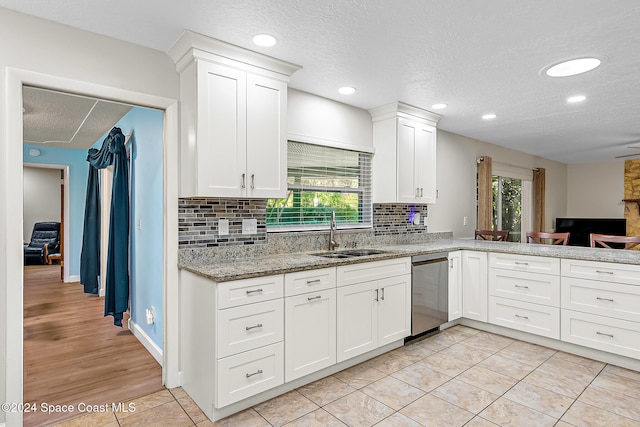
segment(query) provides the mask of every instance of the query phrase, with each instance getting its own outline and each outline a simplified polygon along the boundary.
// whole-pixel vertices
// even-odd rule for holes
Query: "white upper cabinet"
[[[374,160],[373,165],[374,180],[373,189],[373,203],[436,203],[436,124],[441,116],[401,103],[397,102],[370,110],[373,121]]]
[[[287,86],[290,75],[297,70],[298,66],[191,32],[186,30],[169,52],[180,74],[181,94],[180,197],[199,196],[245,198],[274,198],[286,196]]]

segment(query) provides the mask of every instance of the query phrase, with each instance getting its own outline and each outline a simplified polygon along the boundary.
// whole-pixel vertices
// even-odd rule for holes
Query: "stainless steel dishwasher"
[[[448,321],[448,253],[434,253],[412,257],[412,328],[411,335],[415,336],[427,331],[437,328]]]

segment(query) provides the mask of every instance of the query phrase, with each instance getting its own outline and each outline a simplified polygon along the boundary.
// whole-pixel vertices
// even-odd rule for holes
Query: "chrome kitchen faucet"
[[[338,246],[340,246],[335,240],[335,233],[337,230],[337,228],[335,210],[334,209],[331,213],[330,227],[329,244],[329,250],[331,251],[335,250]]]

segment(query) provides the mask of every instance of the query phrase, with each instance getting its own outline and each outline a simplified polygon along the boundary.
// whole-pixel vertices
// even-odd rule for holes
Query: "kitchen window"
[[[287,149],[288,158],[287,177],[288,190],[286,199],[267,199],[267,231],[292,231],[328,229],[332,211],[336,211],[336,221],[339,228],[370,228],[372,224],[372,172],[371,168],[372,154],[368,153],[311,144],[289,141]]]
[[[509,230],[509,241],[516,242],[524,242],[523,237],[526,231],[531,231],[532,193],[532,171],[512,166],[498,164],[494,165],[492,179],[493,201],[493,230]]]

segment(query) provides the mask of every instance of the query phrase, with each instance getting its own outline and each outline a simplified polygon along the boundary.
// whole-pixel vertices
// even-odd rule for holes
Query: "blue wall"
[[[68,241],[64,241],[70,252],[69,259],[64,259],[69,267],[69,276],[80,276],[80,256],[82,241],[84,210],[86,195],[86,184],[88,172],[88,164],[86,160],[87,152],[83,150],[68,149],[36,145],[23,145],[23,158],[25,163],[31,163],[65,165],[69,165],[69,192],[70,196],[69,205],[70,224],[65,224],[69,229],[70,236]],[[37,157],[32,157],[28,151],[33,148],[37,148],[42,154]]]
[[[163,133],[163,111],[139,107],[135,107],[116,124],[126,136],[131,134],[132,154],[131,193],[131,241],[132,245],[131,286],[131,318],[153,341],[159,348],[163,347],[163,249],[163,160],[162,155]],[[155,307],[155,323],[150,325],[146,325],[146,308]],[[105,136],[96,144],[100,147]]]

